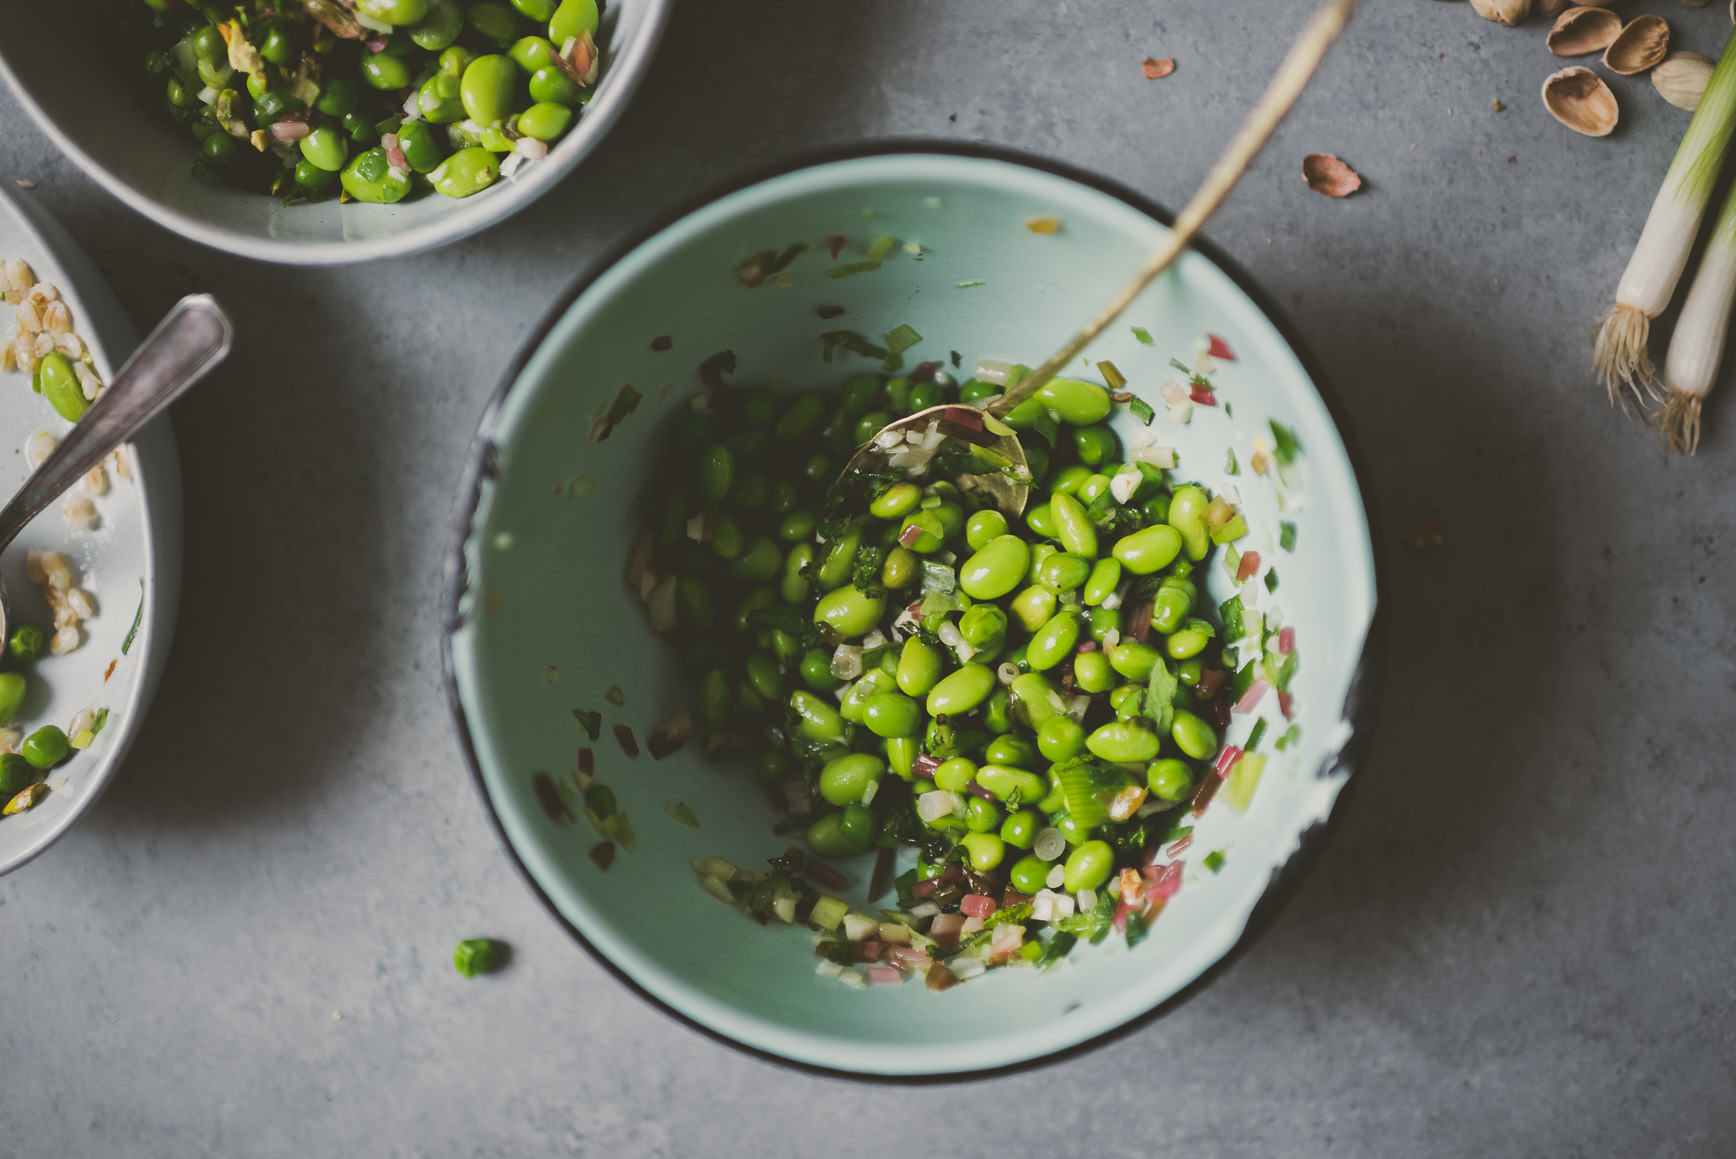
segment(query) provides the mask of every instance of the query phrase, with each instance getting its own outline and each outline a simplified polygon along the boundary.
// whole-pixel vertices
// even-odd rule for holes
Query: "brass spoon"
[[[1146,287],[1171,266],[1221,205],[1302,92],[1348,20],[1358,0],[1327,0],[1290,50],[1264,95],[1178,218],[1167,239],[1101,312],[1051,357],[983,409],[967,404],[944,404],[917,412],[886,426],[855,452],[834,487],[844,488],[866,475],[922,476],[937,454],[968,455],[977,472],[961,471],[956,480],[961,489],[982,492],[1008,516],[1023,513],[1032,479],[1026,456],[1016,432],[1003,421],[1006,415],[1030,398],[1118,318]]]

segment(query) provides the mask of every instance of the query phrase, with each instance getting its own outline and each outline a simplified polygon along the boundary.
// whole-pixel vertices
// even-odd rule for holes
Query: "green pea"
[[[1004,842],[996,834],[988,832],[969,832],[959,840],[966,851],[971,867],[979,872],[986,872],[997,867],[1004,860],[1005,850]]]
[[[509,4],[492,2],[470,4],[466,14],[467,23],[480,35],[499,44],[506,45],[517,38],[521,30],[518,14]]]
[[[864,635],[875,627],[885,607],[884,596],[868,596],[852,584],[846,584],[822,595],[813,612],[813,622],[826,626],[839,638],[844,639]]]
[[[1068,378],[1054,377],[1037,390],[1034,397],[1060,420],[1080,427],[1100,422],[1111,414],[1113,402],[1107,389],[1098,384]]]
[[[1092,840],[1082,843],[1070,853],[1064,865],[1064,886],[1067,891],[1075,893],[1087,889],[1096,890],[1108,881],[1113,871],[1114,853],[1108,843],[1100,840]]]
[[[599,28],[600,18],[597,0],[562,0],[549,22],[549,38],[556,46],[564,46],[567,40],[576,38],[585,33],[595,36]]]
[[[365,53],[360,64],[360,70],[363,81],[371,87],[379,90],[390,91],[403,89],[410,84],[413,78],[410,66],[403,57],[392,53]]]
[[[1120,561],[1113,558],[1105,558],[1097,561],[1093,566],[1081,589],[1081,601],[1088,606],[1098,606],[1112,594],[1120,584],[1123,569]]]
[[[821,769],[818,779],[819,794],[827,802],[836,806],[859,804],[871,786],[876,785],[886,770],[886,763],[878,757],[862,753],[853,753],[830,760]]]
[[[1037,746],[1043,757],[1054,763],[1065,761],[1077,756],[1085,750],[1085,735],[1083,727],[1077,722],[1066,716],[1055,716],[1044,722],[1037,732]]]
[[[294,63],[298,54],[297,48],[281,27],[274,24],[266,29],[264,35],[259,40],[258,47],[261,57],[273,64],[288,66]]]
[[[27,680],[23,675],[13,672],[0,672],[0,727],[8,726],[14,723],[20,715],[27,690]]]
[[[240,147],[236,139],[221,131],[209,133],[201,143],[201,156],[206,160],[219,163],[225,163],[239,156]]]
[[[998,831],[1003,819],[1003,811],[996,803],[971,795],[966,801],[963,817],[967,829],[972,833],[988,833]]]
[[[1121,623],[1119,610],[1114,610],[1100,606],[1090,608],[1086,615],[1088,632],[1091,638],[1100,643],[1106,638],[1108,632],[1114,630],[1118,631]]]
[[[447,155],[446,148],[424,121],[413,120],[405,123],[399,130],[399,145],[410,168],[416,172],[426,174],[437,168]]]
[[[507,53],[525,74],[533,74],[538,70],[550,64],[555,55],[555,48],[547,38],[536,35],[521,37],[512,46]]]
[[[499,123],[510,113],[520,80],[518,68],[511,58],[500,54],[487,54],[476,58],[465,68],[460,85],[460,98],[467,115],[473,120],[485,126]]]
[[[698,492],[702,502],[715,504],[722,501],[728,494],[734,480],[735,466],[733,453],[723,444],[713,444],[704,448],[699,455],[696,479]]]
[[[1115,685],[1115,675],[1107,658],[1101,651],[1079,652],[1074,659],[1074,685],[1082,692],[1093,694],[1107,691]]]
[[[898,660],[896,678],[900,690],[912,697],[925,697],[940,680],[944,670],[943,655],[938,647],[926,643],[917,637],[913,636],[905,642]]]
[[[1166,802],[1179,802],[1190,795],[1193,785],[1192,770],[1184,761],[1169,758],[1154,762],[1147,768],[1147,785],[1151,794]]]
[[[975,780],[978,785],[987,790],[999,801],[1007,801],[1016,793],[1021,801],[1035,801],[1045,794],[1047,787],[1043,779],[1030,771],[1014,767],[986,764],[977,769]]]
[[[1091,562],[1080,556],[1067,552],[1055,552],[1047,557],[1038,568],[1037,580],[1061,593],[1072,591],[1085,583],[1093,570]]]
[[[1152,574],[1171,563],[1183,547],[1183,537],[1172,526],[1159,524],[1126,535],[1115,543],[1111,553],[1127,571],[1135,575]]]
[[[528,92],[531,100],[540,103],[551,102],[569,106],[581,105],[587,92],[558,67],[549,65],[535,70],[531,75],[528,84]]]
[[[1091,469],[1079,464],[1070,464],[1055,473],[1047,488],[1054,493],[1076,494],[1081,484],[1092,475]]]
[[[0,754],[0,802],[9,800],[18,793],[41,780],[41,774],[22,754],[12,753]]]
[[[998,537],[969,557],[958,569],[958,585],[972,598],[982,600],[994,600],[1011,592],[1024,577],[1029,561],[1029,546],[1017,536],[1007,534]]]
[[[1100,726],[1088,736],[1086,746],[1091,753],[1103,760],[1118,763],[1145,762],[1155,759],[1161,747],[1161,737],[1135,721],[1118,721]]]
[[[1050,504],[1041,504],[1028,509],[1025,516],[1027,525],[1033,533],[1043,538],[1056,538],[1057,526]]]
[[[927,694],[925,707],[929,715],[935,717],[947,717],[963,715],[975,709],[987,699],[997,685],[994,670],[984,664],[971,664],[960,668],[939,681]]]
[[[941,762],[935,770],[934,780],[936,788],[952,792],[964,792],[975,779],[977,772],[977,765],[967,757],[955,756]]]
[[[1110,476],[1102,473],[1094,473],[1082,482],[1075,494],[1081,504],[1088,504],[1092,503],[1109,490],[1111,482]]]
[[[804,738],[817,741],[840,741],[845,735],[844,722],[839,711],[829,701],[814,693],[806,690],[797,690],[791,693],[788,703],[799,719],[797,730]]]
[[[355,109],[359,97],[356,82],[347,78],[337,77],[325,81],[315,106],[318,111],[329,116],[341,118]]]
[[[782,699],[783,692],[781,675],[776,661],[771,655],[764,653],[757,653],[748,658],[745,667],[747,681],[754,691],[769,701],[776,701]]]
[[[463,30],[463,12],[458,0],[431,0],[426,15],[409,30],[409,39],[418,47],[431,52],[437,52],[452,45]]]
[[[1115,458],[1119,446],[1117,438],[1107,425],[1078,426],[1072,433],[1076,453],[1080,462],[1088,466],[1097,467]]]
[[[1203,560],[1210,549],[1209,531],[1205,524],[1204,515],[1211,502],[1205,492],[1196,486],[1186,485],[1176,489],[1171,499],[1168,523],[1179,535],[1188,559],[1197,562]]]
[[[1028,854],[1014,863],[1009,872],[1009,883],[1014,890],[1027,895],[1033,895],[1045,888],[1047,876],[1050,868],[1049,864],[1034,856]]]
[[[1000,511],[993,509],[984,509],[973,513],[968,519],[965,526],[965,535],[968,546],[974,551],[980,551],[996,539],[1007,534],[1009,527],[1007,519]]]
[[[1009,605],[1010,614],[1029,632],[1037,632],[1055,613],[1057,595],[1053,589],[1039,584],[1028,587],[1015,596]]]
[[[341,169],[348,156],[348,142],[338,131],[327,124],[312,129],[300,142],[299,149],[305,159],[322,170],[335,172]]]
[[[1175,632],[1193,609],[1197,595],[1197,589],[1191,580],[1172,576],[1165,579],[1153,599],[1152,626],[1162,634],[1169,635]]]
[[[429,7],[428,0],[354,0],[354,6],[357,12],[371,19],[396,26],[414,24],[425,18]]]
[[[982,651],[998,648],[1004,640],[1008,622],[1005,612],[991,604],[979,604],[968,609],[959,619],[958,626],[962,638],[975,649]]]
[[[1060,611],[1034,632],[1027,646],[1027,660],[1033,671],[1045,671],[1058,665],[1071,655],[1080,635],[1079,615],[1070,611]]]
[[[1032,764],[1036,760],[1038,751],[1034,742],[1021,735],[1009,734],[995,737],[983,749],[983,764],[1020,767]]]
[[[1173,659],[1184,660],[1197,656],[1209,645],[1215,633],[1208,621],[1190,617],[1171,635],[1166,638],[1166,650]]]
[[[539,23],[549,21],[553,16],[558,7],[558,0],[512,0],[513,6],[526,17]]]
[[[897,590],[907,587],[918,579],[921,571],[920,559],[916,554],[901,546],[894,546],[889,550],[882,567],[881,581],[888,589]]]
[[[1015,712],[1023,716],[1029,727],[1034,731],[1038,730],[1045,721],[1057,715],[1065,715],[1058,690],[1040,673],[1030,672],[1016,677],[1009,687],[1009,693],[1016,705]]]
[[[824,814],[808,826],[805,836],[810,848],[822,856],[835,857],[851,856],[866,851],[867,843],[854,841],[845,831],[845,813],[840,811]]]
[[[900,519],[917,507],[921,500],[921,488],[910,482],[900,482],[892,485],[875,498],[869,505],[870,513],[881,519]]]
[[[1183,686],[1192,689],[1199,683],[1203,676],[1204,666],[1198,658],[1192,658],[1179,663],[1176,668],[1177,681]]]
[[[829,546],[824,557],[816,571],[815,578],[821,590],[828,591],[845,584],[850,580],[863,539],[863,529],[858,525],[853,525]]]
[[[803,654],[799,666],[799,673],[804,682],[812,689],[818,692],[829,693],[842,686],[844,682],[831,673],[831,653],[819,648],[813,648]]]
[[[1125,722],[1135,720],[1143,716],[1147,689],[1143,685],[1128,683],[1114,688],[1110,693],[1109,702],[1119,721]]]
[[[39,770],[48,770],[65,760],[70,753],[70,745],[66,734],[56,726],[46,725],[31,733],[22,743],[20,752],[29,764]]]
[[[341,172],[340,178],[343,189],[354,200],[366,203],[389,204],[402,200],[411,190],[409,174],[395,175],[388,167],[384,150],[377,147],[356,155]],[[380,174],[373,178],[365,177],[365,172],[377,169]]]
[[[1098,543],[1096,531],[1079,500],[1066,494],[1058,494],[1051,497],[1050,508],[1055,527],[1055,536],[1067,551],[1088,560],[1096,557],[1098,549]]]
[[[555,102],[536,102],[519,114],[517,123],[518,129],[524,135],[546,142],[554,141],[565,133],[571,124],[574,114],[568,106]]]
[[[42,358],[37,371],[37,382],[42,393],[60,416],[69,421],[76,422],[90,406],[85,398],[72,363],[59,351],[52,351]]]
[[[1218,742],[1215,732],[1207,722],[1189,711],[1177,709],[1170,733],[1178,748],[1187,756],[1196,760],[1203,760],[1211,756],[1216,750]]]
[[[220,90],[229,88],[234,78],[235,70],[225,62],[215,64],[200,60],[197,66],[197,72],[202,82],[209,87]],[[281,110],[281,103],[276,107]]]
[[[1029,849],[1034,842],[1035,836],[1042,824],[1038,813],[1030,809],[1023,809],[1009,814],[1002,823],[1000,830],[1000,836],[1007,845],[1022,849]]]
[[[1112,668],[1124,678],[1134,681],[1146,681],[1161,659],[1156,650],[1139,642],[1130,640],[1121,642],[1108,650],[1108,659]]]
[[[802,572],[812,565],[817,555],[815,547],[810,543],[798,543],[791,548],[784,561],[779,587],[780,596],[787,604],[802,604],[808,599],[812,584]]]
[[[38,658],[46,644],[46,636],[42,629],[32,624],[21,624],[14,628],[6,643],[7,652],[18,661],[30,662]]]

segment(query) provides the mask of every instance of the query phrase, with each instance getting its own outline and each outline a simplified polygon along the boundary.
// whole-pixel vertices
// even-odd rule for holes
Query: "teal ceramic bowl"
[[[51,4],[0,4],[0,75],[46,135],[94,181],[146,218],[189,239],[242,257],[294,265],[333,265],[405,255],[444,246],[505,219],[555,187],[599,143],[623,111],[649,64],[668,15],[669,0],[607,0],[598,37],[604,63],[593,101],[544,159],[521,167],[482,192],[460,200],[431,194],[391,205],[340,204],[337,200],[287,206],[270,197],[192,176],[196,147],[186,131],[172,123],[157,100],[141,101],[134,79],[143,65],[138,45],[116,42],[113,0],[59,0]],[[68,62],[83,62],[95,55],[97,67],[79,66],[74,84]]]
[[[488,807],[532,887],[573,934],[629,985],[695,1026],[763,1055],[829,1071],[879,1077],[982,1073],[1056,1055],[1131,1025],[1194,987],[1254,929],[1322,832],[1349,779],[1366,713],[1363,673],[1378,601],[1369,523],[1350,457],[1304,358],[1244,282],[1207,253],[1190,253],[1094,348],[1159,408],[1151,429],[1124,415],[1123,439],[1151,438],[1178,451],[1181,477],[1238,490],[1253,529],[1245,543],[1276,559],[1282,586],[1264,600],[1280,605],[1303,662],[1293,687],[1298,740],[1275,752],[1244,814],[1215,801],[1196,823],[1195,851],[1226,851],[1220,873],[1190,861],[1183,885],[1140,944],[1083,947],[1053,970],[1000,970],[940,993],[913,982],[854,990],[816,972],[812,935],[799,928],[762,928],[700,890],[690,861],[713,854],[750,867],[786,848],[751,772],[705,758],[693,744],[659,760],[643,749],[649,733],[690,701],[674,646],[655,637],[622,572],[645,479],[665,467],[667,421],[703,389],[701,363],[720,350],[734,352],[732,381],[823,388],[873,364],[823,360],[821,332],[845,327],[873,337],[907,322],[925,336],[906,361],[988,357],[1036,364],[1120,284],[1167,231],[1162,211],[1094,180],[1002,156],[904,150],[838,159],[774,177],[714,200],[601,264],[553,314],[506,380],[483,420],[449,565],[448,684],[461,735]],[[1198,407],[1187,426],[1170,423],[1157,396],[1174,356],[1190,363],[1210,333],[1233,350],[1213,375],[1223,407]],[[633,820],[638,839],[603,868],[591,856],[601,840],[575,805],[574,766],[587,758]],[[1246,465],[1272,419],[1294,430],[1302,447],[1279,508],[1277,475],[1256,476]],[[757,289],[744,286],[734,269],[748,254],[809,246]],[[883,234],[902,242],[871,273],[829,277]],[[611,403],[629,383],[642,400],[599,441]],[[860,905],[872,857],[843,866]],[[677,824],[665,811],[675,801],[689,807],[700,826]],[[1235,584],[1214,567],[1213,599],[1228,598]],[[1268,695],[1269,739],[1288,727]],[[589,739],[581,717],[601,713],[599,740]],[[1226,448],[1236,449],[1242,473],[1226,478]],[[1058,232],[1033,233],[1027,221],[1055,218]],[[1283,522],[1295,524],[1294,550],[1279,547]],[[1253,718],[1236,717],[1229,739],[1245,738]],[[631,729],[639,756],[618,742]]]

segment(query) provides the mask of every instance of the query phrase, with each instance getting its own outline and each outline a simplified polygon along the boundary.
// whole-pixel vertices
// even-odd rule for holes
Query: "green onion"
[[[1151,425],[1155,415],[1154,409],[1144,400],[1136,396],[1129,401],[1128,406],[1130,412],[1145,426]]]
[[[1255,751],[1269,725],[1265,717],[1259,717],[1255,722],[1247,739],[1242,746],[1245,751],[1250,752]]]
[[[908,324],[902,323],[882,335],[884,341],[890,354],[899,354],[914,346],[922,340],[922,335]]]
[[[833,280],[838,280],[853,275],[877,270],[881,264],[878,260],[866,259],[841,263],[828,270],[828,277]]]
[[[897,244],[896,239],[888,235],[882,235],[872,240],[867,247],[866,255],[869,260],[876,262],[890,253]]]
[[[1132,327],[1131,332],[1135,339],[1143,345],[1150,345],[1154,344],[1154,340],[1149,331],[1141,327]]]
[[[1274,459],[1281,468],[1293,464],[1302,447],[1293,430],[1275,421],[1270,419],[1269,424],[1274,440]]]
[[[1700,433],[1702,404],[1716,381],[1725,346],[1732,309],[1736,304],[1736,189],[1727,198],[1697,268],[1668,349],[1664,369],[1665,402],[1656,419],[1668,444],[1677,452],[1690,455],[1696,451]]]
[[[144,581],[142,577],[139,582],[141,594],[132,624],[123,641],[121,650],[123,655],[128,654],[141,625],[144,606]]]
[[[1658,393],[1652,382],[1655,370],[1647,348],[1650,321],[1668,307],[1720,175],[1736,123],[1736,38],[1733,31],[1652,206],[1633,255],[1618,284],[1615,301],[1598,328],[1594,342],[1594,365],[1613,403],[1624,385],[1636,400]]]

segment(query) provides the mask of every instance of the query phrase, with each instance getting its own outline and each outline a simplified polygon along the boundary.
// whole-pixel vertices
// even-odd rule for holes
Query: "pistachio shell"
[[[1543,0],[1537,6],[1537,14],[1546,18],[1556,17],[1565,11],[1576,6],[1583,7],[1609,8],[1614,6],[1619,0],[1577,0]]]
[[[1483,18],[1509,26],[1515,26],[1522,23],[1531,17],[1535,7],[1534,0],[1471,0],[1471,7]]]
[[[1611,71],[1624,75],[1632,75],[1646,71],[1661,62],[1668,55],[1669,41],[1669,29],[1666,21],[1655,15],[1648,14],[1636,18],[1627,24],[1605,51],[1604,62]]]
[[[1671,104],[1689,111],[1697,109],[1714,69],[1714,62],[1700,54],[1679,50],[1671,54],[1651,72],[1651,80],[1658,92]]]
[[[1546,79],[1542,92],[1544,104],[1553,117],[1565,126],[1587,136],[1602,137],[1613,131],[1619,119],[1619,109],[1614,95],[1605,82],[1593,71],[1582,66],[1573,66],[1555,73]]]
[[[1547,48],[1555,55],[1565,57],[1577,56],[1605,50],[1616,40],[1622,29],[1622,21],[1619,15],[1607,9],[1585,6],[1576,6],[1568,9],[1558,17],[1547,37]]]
[[[1351,195],[1362,187],[1362,179],[1352,168],[1334,155],[1314,153],[1304,157],[1303,170],[1306,182],[1312,190],[1334,198],[1341,198]]]

